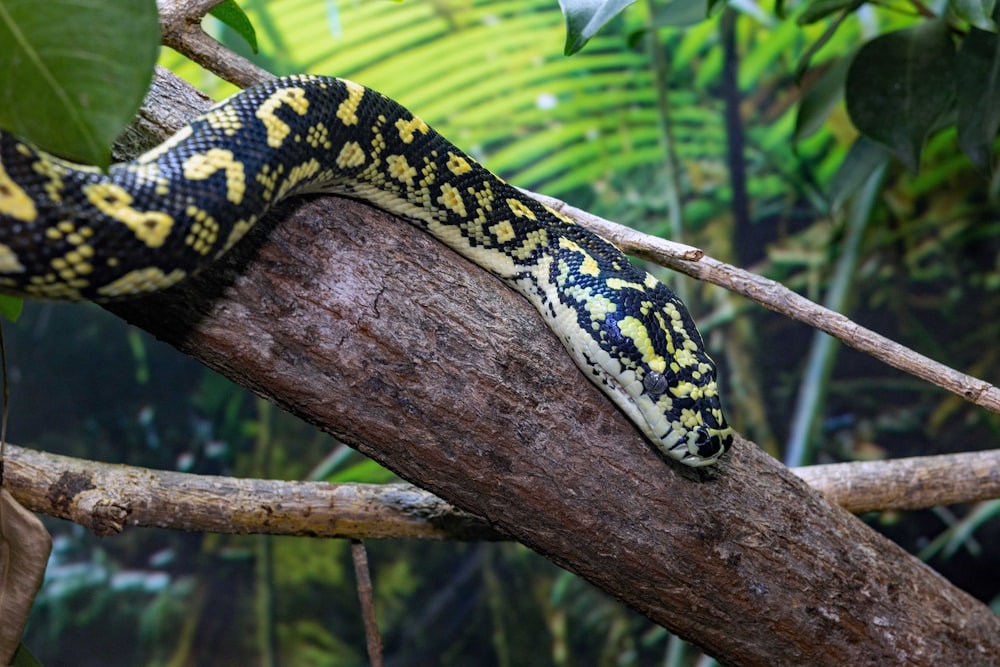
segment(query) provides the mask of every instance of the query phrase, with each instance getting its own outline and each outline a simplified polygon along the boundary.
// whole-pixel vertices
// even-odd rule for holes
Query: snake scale
[[[686,307],[668,287],[634,265],[613,245],[502,181],[390,98],[344,79],[293,75],[250,88],[220,103],[159,146],[131,162],[112,166],[108,172],[64,161],[10,135],[0,133],[0,292],[28,297],[67,300],[111,300],[169,287],[222,257],[279,200],[299,193],[335,193],[365,201],[410,221],[513,287],[535,306],[587,377],[611,398],[662,453],[689,466],[712,465],[730,446],[733,434],[721,411],[714,365]]]

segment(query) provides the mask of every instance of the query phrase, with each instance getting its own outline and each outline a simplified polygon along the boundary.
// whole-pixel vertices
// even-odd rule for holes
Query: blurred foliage
[[[859,72],[887,77],[892,39],[920,45],[928,32],[944,54],[941,27],[901,7],[882,8],[848,0],[776,4],[776,18],[751,3],[715,10],[716,18],[695,23],[705,5],[673,0],[635,4],[605,24],[574,58],[564,59],[564,19],[551,0],[413,0],[403,4],[322,0],[245,0],[239,4],[253,26],[260,53],[253,59],[278,74],[306,71],[350,77],[398,99],[508,180],[655,234],[680,238],[822,301],[846,237],[842,210],[867,176],[888,163],[888,151],[858,135],[843,96]],[[57,548],[25,642],[48,665],[163,665],[260,663],[269,654],[277,665],[353,665],[367,662],[347,544],[334,541],[140,531],[100,541],[71,525],[51,521]],[[384,482],[391,474],[93,307],[29,304],[11,337],[12,441],[88,458],[209,474]],[[907,130],[895,145],[912,169],[891,162],[847,286],[849,317],[934,358],[986,379],[1000,377],[1000,232],[996,181],[982,177],[996,129],[989,112],[957,93],[939,104],[930,129],[898,114],[921,110],[919,93],[901,104],[853,88],[870,105],[876,139],[885,128]],[[667,633],[521,546],[382,542],[369,545],[380,624],[390,665],[693,665],[695,654],[669,643]],[[850,350],[840,350],[810,421],[818,461],[939,453],[993,446],[1000,434],[1000,419]],[[797,409],[811,331],[712,287],[685,284],[713,354],[721,363],[728,415],[739,430],[779,456]],[[995,505],[867,517],[877,527],[983,600],[999,599],[1000,583],[992,566],[1000,549]],[[958,2],[948,15],[960,82],[992,62],[991,11]],[[233,88],[168,52],[162,61],[217,97]],[[251,57],[247,28],[232,16],[206,26],[232,48]]]

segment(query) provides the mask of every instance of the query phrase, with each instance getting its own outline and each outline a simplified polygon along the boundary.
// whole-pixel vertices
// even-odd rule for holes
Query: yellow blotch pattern
[[[532,220],[536,220],[536,217],[533,211],[526,205],[517,199],[510,198],[507,199],[507,203],[513,213],[517,216],[526,218]]]
[[[409,186],[413,186],[417,171],[408,162],[404,155],[391,155],[386,158],[386,162],[388,167],[388,172],[392,177]]]
[[[332,144],[329,139],[329,129],[322,123],[318,123],[308,129],[306,140],[308,144],[315,148],[323,148],[327,150],[332,149]]]
[[[210,111],[204,116],[204,120],[212,127],[222,131],[225,135],[230,136],[234,135],[237,131],[243,128],[243,125],[236,110],[230,105],[227,104]]]
[[[446,182],[441,188],[441,195],[438,199],[439,203],[463,218],[467,215],[465,204],[458,190]]]
[[[318,161],[314,159],[310,160],[294,167],[290,170],[286,179],[280,186],[277,197],[281,198],[303,182],[311,179],[320,171],[321,167]]]
[[[257,220],[256,216],[251,216],[247,219],[238,221],[234,224],[226,241],[222,248],[216,253],[216,257],[220,257],[230,250],[238,241],[242,239],[251,228],[255,225]]]
[[[161,247],[172,229],[174,222],[172,217],[164,213],[156,211],[142,212],[132,208],[133,198],[125,189],[111,183],[86,184],[82,189],[89,202],[104,214],[126,225],[136,236],[141,241],[151,248]]]
[[[201,255],[207,255],[215,244],[218,238],[219,230],[219,225],[207,212],[192,205],[187,208],[186,213],[194,221],[190,227],[185,238],[185,243],[190,246]]]
[[[365,152],[357,142],[347,141],[343,146],[336,160],[336,165],[342,169],[358,167],[364,163],[366,159]]]
[[[395,126],[399,133],[399,137],[404,143],[409,144],[413,142],[415,131],[425,135],[428,131],[429,127],[423,120],[418,117],[414,117],[409,120],[400,119],[396,121]]]
[[[537,248],[547,246],[548,244],[548,235],[544,229],[537,229],[526,234],[523,243],[510,254],[517,259],[526,260]]]
[[[461,156],[457,156],[449,152],[449,157],[447,164],[448,169],[456,176],[464,174],[468,172],[472,169],[467,160]]]
[[[106,297],[117,297],[148,292],[168,287],[182,280],[187,274],[179,268],[168,273],[157,267],[148,267],[130,272],[110,283],[97,289],[98,293]]]
[[[15,252],[10,247],[5,244],[0,244],[0,273],[24,273],[25,268],[19,261]]]
[[[644,286],[633,282],[627,281],[617,278],[608,278],[606,284],[610,289],[619,290],[626,288],[630,288],[640,292],[644,292]]]
[[[621,333],[631,339],[633,343],[642,356],[642,360],[653,370],[662,373],[666,370],[665,360],[655,353],[647,330],[640,320],[631,316],[626,316],[619,321],[618,325]]]
[[[36,161],[32,166],[34,171],[47,179],[44,188],[49,198],[54,202],[62,202],[62,193],[65,187],[63,177],[66,168],[48,159],[43,158]],[[0,171],[2,171],[2,165],[0,165]]]
[[[582,259],[580,269],[581,273],[594,277],[598,277],[601,272],[597,261],[585,250],[572,240],[561,237],[559,240],[560,247],[581,255]]]
[[[283,88],[275,91],[256,109],[255,116],[265,125],[268,146],[275,148],[280,147],[292,129],[274,113],[281,105],[287,105],[296,113],[301,116],[305,115],[308,110],[309,104],[304,90],[300,88]]]
[[[341,120],[346,126],[356,125],[359,121],[357,114],[358,107],[365,93],[365,88],[353,82],[344,80],[344,84],[347,91],[348,95],[340,104],[336,113],[337,118]]]
[[[489,230],[497,239],[499,243],[506,243],[512,240],[517,236],[509,220],[503,220],[488,228]]]
[[[224,171],[226,176],[227,199],[237,205],[241,203],[246,190],[246,180],[243,164],[233,156],[232,150],[213,148],[204,153],[192,155],[186,159],[183,165],[183,175],[190,180],[203,180],[208,178],[218,171]]]
[[[0,212],[22,221],[33,221],[37,215],[37,210],[32,200],[8,175],[3,166],[0,161]]]

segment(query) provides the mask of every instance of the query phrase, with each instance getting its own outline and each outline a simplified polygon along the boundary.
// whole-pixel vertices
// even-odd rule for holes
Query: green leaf
[[[837,210],[866,183],[871,174],[887,163],[891,155],[883,146],[861,135],[851,147],[831,181],[828,195],[832,210]]]
[[[1000,37],[994,33],[971,28],[962,45],[957,57],[957,105],[958,109],[957,128],[959,144],[975,165],[985,172],[991,172],[994,141],[1000,128]]]
[[[652,19],[653,25],[657,27],[685,27],[699,23],[707,19],[709,14],[705,0],[671,0],[671,1],[655,7]]]
[[[796,115],[795,140],[799,141],[811,135],[822,127],[830,113],[843,96],[844,84],[851,61],[850,57],[838,58],[824,70],[821,75],[805,90]]]
[[[43,667],[43,665],[27,648],[23,643],[21,643],[13,656],[13,661],[11,667]]]
[[[0,294],[0,315],[12,322],[16,322],[22,312],[23,302],[21,298],[3,294]]]
[[[983,30],[994,31],[998,28],[992,16],[996,7],[996,0],[952,0],[951,7],[960,18],[966,21],[974,27]]]
[[[946,21],[932,20],[911,28],[886,34],[867,43],[860,49],[849,70],[845,90],[848,114],[860,132],[889,147],[914,173],[918,168],[921,149],[926,138],[951,107],[956,95],[955,68],[955,53]]]
[[[840,11],[846,9],[852,10],[861,3],[856,0],[817,0],[811,3],[798,17],[796,22],[800,25],[807,25],[821,20],[832,14]]]
[[[571,55],[579,51],[597,32],[626,7],[632,4],[636,0],[558,0],[566,23],[567,36],[564,51],[565,55]]]
[[[663,28],[682,28],[692,26],[707,20],[709,15],[705,0],[672,0],[664,4],[656,6],[648,25],[629,33],[627,41],[629,49],[635,49],[641,40],[648,32]]]
[[[159,24],[155,0],[130,0],[126,2],[108,2],[104,0],[0,0],[0,126],[63,157],[106,167],[110,160],[110,144],[135,114],[148,87],[159,48]]]
[[[258,45],[256,32],[249,18],[235,0],[227,0],[210,10],[211,15],[233,30],[248,43],[254,54],[258,53]]]
[[[795,70],[794,78],[797,83],[801,82],[811,64],[812,58],[824,48],[833,38],[836,33],[851,14],[852,10],[846,10],[835,19],[829,23],[823,33],[807,47],[800,58]],[[855,5],[860,6],[862,0],[855,0]]]

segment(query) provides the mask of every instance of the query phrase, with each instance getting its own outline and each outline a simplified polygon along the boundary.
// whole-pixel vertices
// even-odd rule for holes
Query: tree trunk
[[[990,610],[846,512],[826,502],[790,471],[743,439],[716,469],[696,471],[663,460],[612,404],[584,378],[526,300],[428,236],[382,212],[348,200],[324,197],[283,210],[212,270],[160,295],[111,305],[111,310],[230,378],[336,436],[411,481],[488,520],[505,533],[588,580],[726,663],[744,665],[839,665],[852,664],[971,665],[1000,664],[1000,623]],[[164,95],[176,110],[176,91]]]

